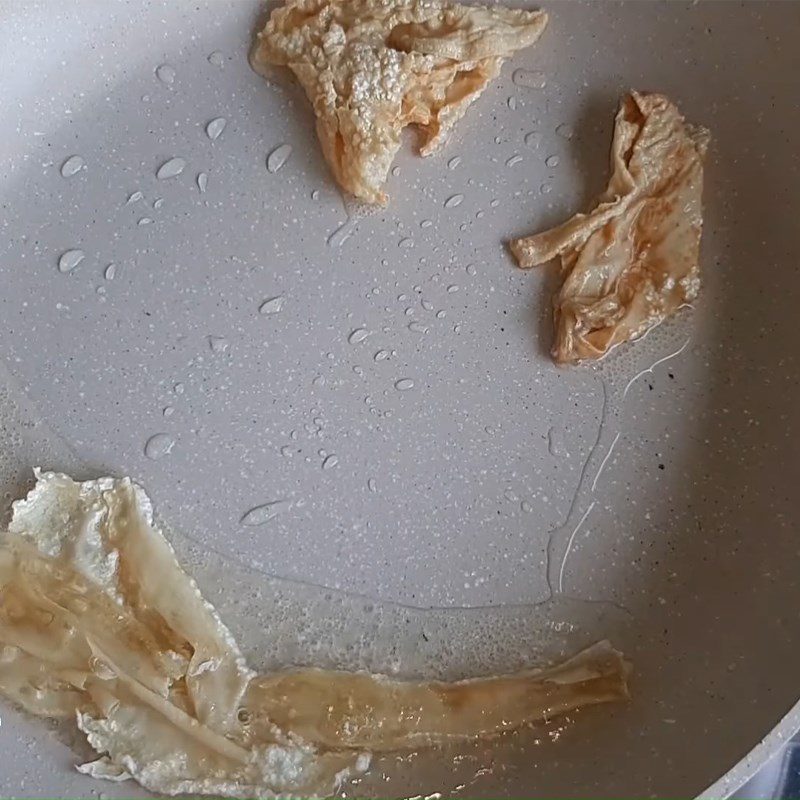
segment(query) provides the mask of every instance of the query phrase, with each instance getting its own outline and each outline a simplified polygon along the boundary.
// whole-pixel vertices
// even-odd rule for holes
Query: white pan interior
[[[268,83],[250,71],[246,55],[262,8],[251,2],[123,2],[22,3],[4,9],[0,40],[0,227],[0,333],[3,342],[1,478],[10,493],[24,490],[34,464],[81,474],[130,474],[146,487],[180,552],[256,664],[362,667],[405,675],[470,675],[515,668],[606,637],[625,650],[636,666],[629,705],[594,709],[493,744],[385,758],[353,793],[395,795],[441,792],[444,796],[692,796],[722,776],[773,728],[798,698],[800,463],[796,317],[800,295],[800,160],[797,155],[800,6],[790,3],[551,3],[549,28],[536,46],[519,54],[466,116],[443,153],[422,161],[410,136],[389,182],[390,206],[372,216],[352,221],[318,151],[310,108],[291,80]],[[706,171],[703,292],[697,308],[601,366],[557,369],[548,358],[553,271],[520,272],[503,246],[506,239],[553,224],[587,203],[605,185],[612,120],[619,95],[629,88],[663,91],[714,136]],[[137,787],[96,784],[73,772],[77,745],[3,704],[0,795],[134,795]],[[555,530],[564,597],[555,604],[535,606],[547,596],[546,547]],[[253,528],[239,522],[250,507],[283,500],[275,519]],[[187,161],[181,176],[158,181],[155,170],[173,156]],[[740,780],[775,748],[774,738],[723,785]],[[293,150],[278,172],[267,171],[266,156],[284,143]],[[59,272],[59,256],[76,248],[86,255],[73,271]],[[214,142],[204,129],[219,116],[228,122]],[[62,166],[79,155],[84,167],[64,178]],[[511,81],[514,69],[530,70],[529,80]]]

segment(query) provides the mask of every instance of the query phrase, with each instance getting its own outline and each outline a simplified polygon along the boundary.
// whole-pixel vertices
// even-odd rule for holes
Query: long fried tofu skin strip
[[[9,530],[0,539],[0,691],[32,713],[51,718],[74,719],[100,757],[78,768],[90,775],[113,780],[132,778],[153,792],[253,798],[328,796],[347,778],[367,770],[371,753],[494,735],[583,706],[625,698],[628,668],[621,655],[604,641],[552,669],[452,682],[405,682],[377,675],[308,669],[258,675],[248,667],[232,635],[179,564],[170,545],[152,521],[152,510],[144,492],[129,480],[107,478],[81,483],[55,473],[38,473],[38,483],[25,500],[16,502]]]
[[[409,682],[363,673],[349,673],[314,670],[295,671],[254,679],[243,701],[253,717],[251,728],[258,730],[260,717],[293,731],[303,738],[330,747],[349,747],[379,752],[491,736],[563,714],[581,706],[621,700],[628,696],[627,681],[629,668],[623,658],[606,640],[594,645],[552,669],[524,671],[508,675],[450,682]]]

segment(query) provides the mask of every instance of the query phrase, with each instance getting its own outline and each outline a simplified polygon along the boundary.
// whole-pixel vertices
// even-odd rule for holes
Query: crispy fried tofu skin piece
[[[388,199],[383,187],[406,125],[416,124],[422,131],[421,154],[429,155],[445,141],[450,130],[498,72],[505,58],[536,41],[548,23],[545,12],[462,5],[434,0],[290,0],[274,11],[258,39],[250,60],[256,70],[263,73],[267,65],[287,66],[295,74],[313,105],[321,148],[340,186],[367,203],[385,204]]]
[[[663,95],[632,92],[623,98],[616,118],[611,154],[611,176],[608,187],[591,212],[574,216],[556,228],[511,242],[511,248],[521,267],[528,268],[559,258],[565,279],[554,300],[555,341],[552,353],[559,364],[603,357],[614,346],[639,337],[697,297],[700,284],[698,260],[702,225],[703,162],[709,138],[707,131],[688,125],[674,104]]]

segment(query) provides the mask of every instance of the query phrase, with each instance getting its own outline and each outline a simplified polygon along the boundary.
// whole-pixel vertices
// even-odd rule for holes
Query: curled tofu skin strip
[[[629,666],[607,641],[598,643],[555,668],[453,682],[412,682],[364,673],[301,669],[258,675],[248,667],[236,642],[195,583],[181,568],[168,541],[154,524],[148,496],[130,480],[106,478],[79,483],[62,474],[37,472],[37,484],[25,499],[15,502],[10,526],[0,541],[0,691],[30,712],[44,717],[74,719],[100,757],[78,768],[91,776],[113,780],[133,778],[152,792],[252,798],[329,796],[343,781],[368,769],[371,753],[494,735],[583,706],[626,698]]]
[[[420,127],[422,138],[420,153],[427,156],[443,144],[453,126],[498,73],[504,60],[516,51],[534,43],[548,24],[545,12],[492,7],[468,6],[434,0],[290,0],[273,11],[253,50],[250,63],[263,75],[268,65],[286,66],[295,74],[313,106],[318,136],[326,159],[340,186],[362,201],[386,205],[388,198],[383,188],[392,163],[400,146],[402,129],[411,123]]]
[[[559,257],[565,280],[554,298],[555,341],[552,354],[557,362],[568,363],[600,358],[617,345],[639,337],[698,296],[700,284],[698,260],[702,225],[703,162],[709,139],[708,131],[688,125],[674,104],[662,94],[632,92],[622,99],[616,118],[611,154],[611,176],[608,187],[591,212],[576,215],[556,228],[511,242],[511,249],[521,267],[529,268]]]

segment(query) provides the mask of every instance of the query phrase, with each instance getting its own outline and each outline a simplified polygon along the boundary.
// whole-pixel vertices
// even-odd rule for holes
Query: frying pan
[[[256,664],[364,667],[399,675],[471,676],[543,661],[600,638],[610,638],[634,663],[630,703],[590,709],[493,743],[386,757],[351,794],[462,796],[724,796],[767,760],[798,726],[800,595],[797,309],[800,302],[798,105],[800,6],[793,3],[552,3],[550,27],[537,45],[519,54],[461,122],[443,153],[422,161],[410,135],[389,180],[390,206],[370,216],[353,216],[330,178],[314,138],[312,112],[289,80],[265,81],[248,68],[247,51],[264,9],[252,2],[52,2],[4,3],[0,50],[0,169],[3,374],[0,459],[6,504],[27,487],[34,464],[78,475],[130,474],[147,488],[177,550]],[[558,369],[548,358],[553,271],[519,272],[503,242],[552,224],[585,205],[604,186],[613,114],[620,94],[630,88],[662,91],[714,136],[706,171],[702,296],[696,308],[600,365]],[[82,745],[2,704],[0,794],[19,796],[133,796],[137,786],[96,784],[73,771]],[[546,550],[553,530],[560,541],[562,595],[547,605]],[[280,512],[262,525],[240,524],[248,509],[275,500]],[[175,156],[186,162],[179,176],[159,180],[156,169]],[[267,156],[284,143],[292,148],[277,170],[266,169]],[[78,249],[85,255],[73,268],[59,269],[60,256]],[[205,127],[219,117],[227,122],[213,141]],[[516,68],[537,78],[514,82]]]

